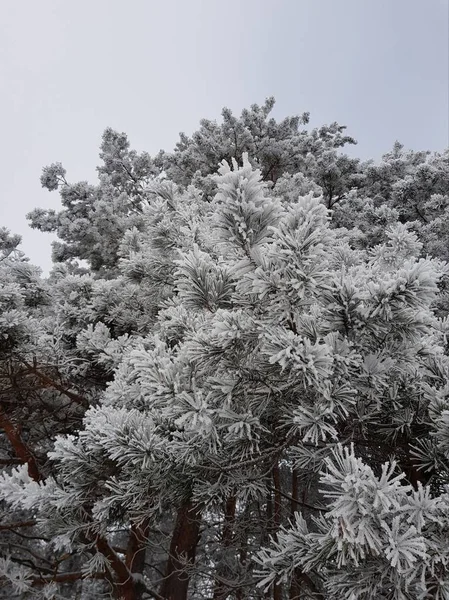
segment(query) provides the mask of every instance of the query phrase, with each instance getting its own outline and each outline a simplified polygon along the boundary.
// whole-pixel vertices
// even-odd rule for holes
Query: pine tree
[[[103,139],[98,185],[68,184],[61,164],[44,169],[42,184],[60,191],[64,207],[60,213],[34,212],[33,225],[58,232],[63,245],[56,248],[57,264],[46,282],[17,249],[19,239],[2,231],[1,346],[2,472],[0,480],[3,547],[0,570],[7,596],[23,598],[106,597],[139,600],[302,598],[449,598],[447,460],[449,450],[447,325],[445,256],[435,237],[444,235],[446,156],[403,152],[398,144],[380,166],[358,162],[335,152],[348,140],[339,125],[299,133],[300,119],[268,120],[272,100],[263,107],[254,106],[238,120],[225,110],[222,126],[206,120],[191,139],[184,136],[174,153],[153,158],[130,151],[126,136],[107,129]],[[428,221],[417,223],[413,202]]]

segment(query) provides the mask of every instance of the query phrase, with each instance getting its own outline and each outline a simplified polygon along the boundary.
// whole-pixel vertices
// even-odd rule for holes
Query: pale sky
[[[53,162],[63,162],[69,181],[88,180],[95,183],[101,134],[107,126],[127,133],[133,148],[154,154],[161,148],[172,150],[181,130],[191,135],[202,118],[219,119],[223,105],[237,112],[274,94],[277,103],[273,113],[276,118],[311,111],[311,127],[338,120],[360,143],[350,154],[378,159],[397,139],[410,149],[440,151],[449,146],[449,48],[449,0],[21,0],[0,0],[0,113],[2,117],[0,156],[0,224],[23,236],[22,250],[47,272],[50,265],[50,235],[30,230],[24,215],[35,207],[59,208],[59,195],[41,189],[39,179],[42,167]]]

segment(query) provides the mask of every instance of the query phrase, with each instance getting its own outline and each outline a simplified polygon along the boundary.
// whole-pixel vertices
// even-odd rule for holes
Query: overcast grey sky
[[[278,118],[310,110],[312,127],[337,120],[360,142],[352,153],[365,158],[379,158],[398,138],[407,148],[441,150],[449,145],[448,105],[449,69],[448,62],[449,0],[204,0],[0,0],[0,112],[2,119],[0,198],[0,224],[23,236],[23,248],[32,261],[48,270],[50,263],[50,235],[30,230],[24,215],[36,206],[58,208],[59,195],[40,189],[39,177],[43,166],[60,160],[66,168],[69,180],[94,180],[101,132],[108,126],[127,133],[133,148],[154,153],[161,148],[172,149],[181,130],[192,134],[202,117],[219,119],[223,105],[236,112],[273,94],[277,101],[273,116]]]

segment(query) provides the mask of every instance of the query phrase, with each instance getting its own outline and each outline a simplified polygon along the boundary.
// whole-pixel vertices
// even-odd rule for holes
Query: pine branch
[[[36,577],[32,582],[32,586],[35,587],[42,585],[46,585],[50,583],[72,583],[84,579],[106,579],[106,573],[95,573],[87,575],[80,571],[78,572],[57,573],[52,575]]]
[[[52,379],[52,378],[38,370],[36,364],[36,358],[33,362],[33,365],[31,365],[23,359],[21,359],[21,362],[47,386],[52,388],[58,391],[69,398],[73,401],[88,409],[89,404],[89,400],[76,393],[72,392]]]
[[[18,465],[23,463],[18,459],[16,458],[10,458],[12,459],[0,459],[0,466],[13,466]]]
[[[0,524],[0,531],[6,530],[10,530],[18,528],[33,527],[36,523],[36,521],[32,520],[28,521],[24,521],[6,524]]]
[[[329,510],[325,507],[321,507],[312,505],[306,502],[300,501],[287,494],[281,490],[270,486],[266,486],[268,490],[269,490],[280,495],[284,498],[297,505],[311,510],[323,512]]]

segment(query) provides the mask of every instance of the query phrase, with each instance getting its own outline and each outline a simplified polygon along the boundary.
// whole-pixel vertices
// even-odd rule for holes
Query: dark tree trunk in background
[[[127,566],[119,557],[115,551],[111,547],[106,539],[98,535],[96,542],[97,548],[109,561],[114,577],[111,581],[114,586],[113,597],[117,600],[139,600],[140,595],[131,573]]]
[[[145,567],[146,546],[149,527],[149,519],[145,519],[140,525],[133,523],[130,529],[125,561],[127,567],[133,575],[135,574],[142,575]],[[136,600],[141,600],[143,590],[143,586],[136,585]]]
[[[178,511],[170,545],[166,568],[165,577],[161,587],[160,594],[165,600],[187,600],[187,595],[190,576],[189,571],[190,567],[194,564],[197,545],[199,540],[199,536],[201,519],[201,511],[199,507],[192,504],[191,500],[187,500],[181,506]]]
[[[236,498],[234,494],[226,500],[224,515],[224,520],[221,543],[225,552],[231,546],[233,538],[233,528],[235,520],[236,504]],[[227,587],[218,579],[217,579],[214,591],[213,598],[215,600],[223,600],[228,596]],[[222,568],[218,570],[217,576],[222,578],[228,575],[227,570]]]
[[[0,406],[0,428],[3,429],[17,457],[23,464],[27,464],[29,477],[38,483],[41,479],[41,476],[37,462],[35,457],[30,449],[21,437],[20,426],[16,425],[9,419]]]

